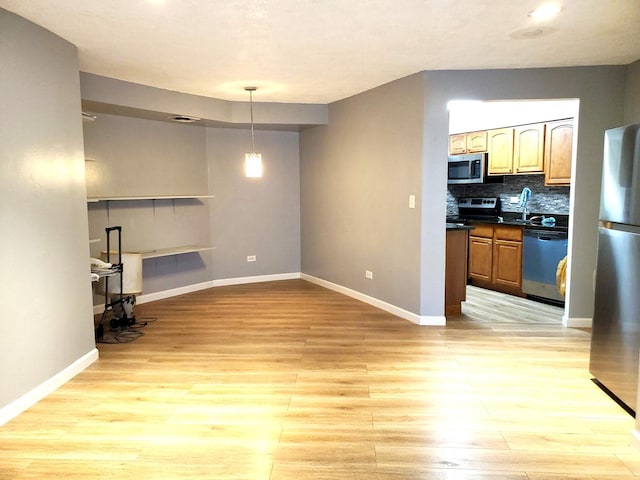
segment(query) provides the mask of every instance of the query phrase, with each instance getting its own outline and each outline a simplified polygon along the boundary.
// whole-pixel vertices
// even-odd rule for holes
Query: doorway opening
[[[573,213],[572,184],[575,180],[575,169],[579,99],[533,100],[501,100],[481,101],[453,100],[449,102],[449,142],[450,166],[464,155],[481,154],[484,170],[483,177],[469,182],[452,180],[453,174],[449,173],[446,204],[447,220],[479,225],[469,234],[468,283],[474,287],[508,294],[515,305],[524,298],[563,307],[566,318],[569,280],[566,275],[571,254],[571,221]],[[554,238],[563,237],[565,254],[558,258],[562,249],[555,244],[553,254],[544,250],[548,243],[531,241],[534,226],[541,231],[545,241],[544,231],[554,232]],[[476,289],[462,305],[472,309],[479,296]],[[495,209],[473,209],[472,205],[491,205],[492,200]],[[543,248],[536,252],[532,245]]]

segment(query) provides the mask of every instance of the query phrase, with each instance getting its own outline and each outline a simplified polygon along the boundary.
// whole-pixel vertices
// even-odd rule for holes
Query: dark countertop
[[[568,232],[568,226],[563,226],[557,224],[553,226],[547,226],[540,224],[536,223],[532,223],[528,221],[526,223],[519,220],[508,220],[506,219],[502,222],[497,221],[481,220],[472,220],[472,222],[479,223],[483,223],[498,224],[516,226],[521,226],[527,229],[547,230]]]
[[[527,229],[547,230],[554,231],[568,232],[568,215],[562,215],[544,214],[546,218],[553,217],[557,220],[555,226],[545,226],[534,220],[533,224],[529,219],[527,222],[523,222],[520,216],[522,214],[509,214],[505,212],[503,217],[503,221],[501,222],[495,219],[475,219],[469,220],[457,218],[447,218],[447,229],[449,229],[449,225],[458,225],[462,223],[466,225],[470,223],[481,223],[498,225],[497,224],[516,226],[521,226]],[[537,214],[535,213],[528,216],[529,218],[542,217],[543,214]]]
[[[446,229],[447,231],[458,230],[472,230],[476,227],[469,225],[463,223],[447,222],[446,225]]]

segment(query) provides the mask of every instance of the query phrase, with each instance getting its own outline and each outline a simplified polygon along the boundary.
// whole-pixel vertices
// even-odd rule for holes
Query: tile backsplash
[[[459,185],[448,185],[447,200],[447,216],[458,216],[457,198],[466,197],[500,197],[502,212],[522,212],[519,203],[513,204],[509,203],[509,197],[519,197],[524,187],[531,188],[532,194],[528,209],[531,212],[564,215],[569,215],[569,208],[570,186],[545,186],[543,174],[536,175],[516,175],[504,176],[504,183],[494,183]]]

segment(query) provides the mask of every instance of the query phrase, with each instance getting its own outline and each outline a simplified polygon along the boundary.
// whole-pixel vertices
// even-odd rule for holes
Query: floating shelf
[[[215,247],[196,245],[189,245],[187,246],[180,246],[176,247],[159,249],[138,251],[139,252],[124,252],[127,253],[137,253],[141,254],[143,259],[149,259],[191,253],[207,251],[214,250]]]
[[[95,239],[90,239],[89,241],[90,245],[92,243],[97,243],[101,241],[101,239],[99,238],[93,238]]]
[[[191,199],[215,198],[215,195],[158,195],[156,196],[131,196],[109,197],[91,197],[87,198],[87,203],[92,203],[104,201],[114,201],[157,200]]]

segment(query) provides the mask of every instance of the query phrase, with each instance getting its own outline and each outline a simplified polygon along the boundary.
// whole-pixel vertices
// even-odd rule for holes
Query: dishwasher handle
[[[525,229],[524,234],[525,237],[530,237],[535,238],[539,240],[544,241],[563,240],[568,238],[567,232],[555,231],[537,230],[529,229]]]

